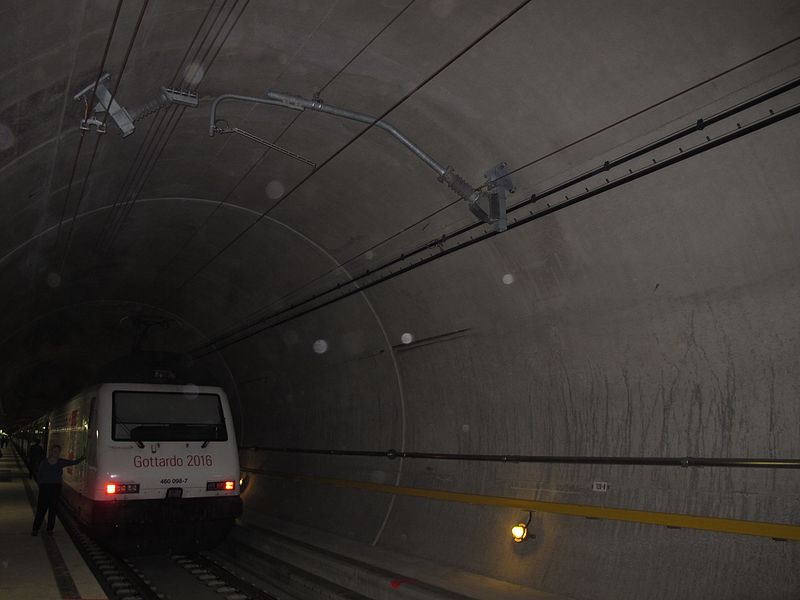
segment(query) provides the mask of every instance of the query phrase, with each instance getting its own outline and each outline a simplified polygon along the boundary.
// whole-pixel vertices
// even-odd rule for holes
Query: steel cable
[[[97,249],[108,248],[113,240],[112,232],[115,228],[130,198],[131,191],[137,188],[140,181],[145,178],[151,163],[150,159],[155,153],[154,147],[162,140],[165,121],[174,114],[174,110],[162,110],[152,122],[143,141],[140,145],[136,156],[132,162],[125,180],[117,195],[114,203],[108,213],[96,245]],[[222,0],[214,17],[200,42],[197,46],[191,61],[186,62],[194,44],[207,22],[217,0],[212,0],[201,22],[187,48],[170,83],[170,87],[174,87],[182,68],[184,69],[184,83],[186,74],[185,67],[195,60],[205,44],[211,32],[216,26],[228,0]],[[238,0],[233,0],[232,8]],[[212,45],[216,37],[211,40]]]
[[[104,113],[102,123],[99,127],[99,130],[105,129],[112,104],[122,81],[129,58],[135,41],[141,26],[145,12],[150,0],[144,0],[139,13],[124,56],[122,64],[108,103],[108,109]],[[98,133],[89,164],[73,214],[63,252],[59,272],[63,272],[68,256],[70,248],[75,224],[79,211],[91,173],[102,136]],[[97,80],[93,89],[92,102],[94,102],[94,93],[96,90],[98,83]]]
[[[139,195],[149,179],[162,153],[169,141],[185,111],[185,107],[182,107],[169,132],[163,140],[160,148],[152,153],[153,159],[147,167],[137,186],[133,192],[123,204],[121,211],[121,216],[113,227],[109,234],[109,239],[105,247],[110,247],[120,232],[121,228],[131,211]],[[201,63],[200,67],[205,75],[208,71],[247,7],[250,0],[245,0],[240,11],[230,25],[209,62],[204,67]],[[239,0],[236,0],[222,22],[211,43],[206,49],[201,62],[205,61],[226,25],[239,4]],[[191,89],[195,91],[199,88],[199,84]],[[199,56],[200,46],[194,56]],[[186,81],[186,75],[183,80]]]
[[[162,124],[164,116],[163,113],[151,121],[143,139],[138,148],[137,153],[131,162],[122,185],[119,190],[116,198],[107,214],[96,243],[95,247],[98,251],[101,247],[110,222],[117,210],[117,206],[128,189],[129,185],[136,176],[140,167],[141,167],[143,155],[151,140],[151,133],[156,127],[156,123]],[[187,47],[183,57],[176,70],[171,80],[170,87],[174,86],[176,80],[196,40],[206,23],[217,0],[212,0],[205,14],[192,39]]]
[[[85,131],[81,130],[78,145],[71,170],[70,176],[66,190],[66,194],[56,233],[56,245],[59,245],[61,229],[66,213],[69,198],[85,134]],[[93,88],[91,98],[93,99],[98,85],[103,73],[113,37],[119,17],[122,5],[122,0],[118,0],[109,33],[107,37],[106,45],[102,56]]]

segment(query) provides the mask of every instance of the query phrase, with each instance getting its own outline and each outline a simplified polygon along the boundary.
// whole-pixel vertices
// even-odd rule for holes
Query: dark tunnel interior
[[[0,6],[0,427],[14,433],[91,384],[112,379],[110,367],[153,356],[177,357],[228,394],[241,471],[244,512],[223,552],[244,569],[274,559],[365,598],[720,599],[792,600],[800,597],[800,144],[800,1],[302,0],[8,0]],[[522,522],[529,538],[516,544],[509,531]]]

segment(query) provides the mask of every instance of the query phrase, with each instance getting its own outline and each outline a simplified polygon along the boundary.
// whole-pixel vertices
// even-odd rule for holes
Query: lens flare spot
[[[205,75],[205,70],[201,64],[195,62],[186,66],[184,70],[184,81],[192,85],[196,85],[200,83]]]
[[[11,129],[4,124],[0,123],[0,151],[6,150],[12,147],[15,142],[15,138]]]
[[[515,279],[513,275],[509,273],[502,275],[502,282],[506,285],[510,285],[514,283]]]
[[[54,289],[60,286],[62,280],[61,276],[57,273],[53,272],[49,272],[46,276],[46,282],[48,286]]]
[[[270,199],[275,200],[279,199],[284,195],[285,191],[284,185],[280,181],[274,180],[268,183],[265,189],[266,194]]]
[[[323,339],[317,339],[313,344],[313,351],[318,354],[325,354],[328,350],[328,342]]]
[[[413,335],[410,333],[406,332],[401,335],[401,341],[402,343],[407,345],[412,343],[414,339]]]

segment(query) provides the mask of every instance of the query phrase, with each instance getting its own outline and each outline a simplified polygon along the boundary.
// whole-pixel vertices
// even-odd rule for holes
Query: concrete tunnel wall
[[[220,350],[215,367],[233,398],[241,446],[497,454],[796,458],[800,453],[800,314],[799,117],[794,117],[438,260]],[[145,128],[125,140],[106,135],[75,221],[68,262],[61,265],[64,229],[77,199],[67,184],[78,140],[67,92],[93,77],[114,5],[87,1],[83,14],[46,1],[8,9],[16,18],[1,67],[0,124],[12,123],[0,149],[3,196],[0,258],[3,398],[34,376],[36,361],[95,363],[126,350],[119,315],[140,311],[172,316],[181,325],[150,337],[152,347],[183,351],[361,273],[474,218],[436,180],[434,174],[381,132],[370,130],[287,197],[308,166],[229,137],[206,137],[209,102],[223,92],[261,95],[268,86],[310,96],[332,77],[325,100],[379,115],[518,4],[512,2],[417,2],[348,70],[337,73],[406,3],[251,3],[202,85],[201,109],[186,112],[111,248],[94,248]],[[247,516],[264,516],[490,578],[575,599],[661,598],[794,599],[800,589],[798,544],[765,538],[535,513],[530,526],[536,538],[514,545],[508,531],[526,511],[392,495],[268,476],[267,471],[449,491],[781,523],[798,522],[800,478],[796,470],[511,464],[312,455],[242,450],[241,465],[253,468],[245,495]],[[433,155],[444,158],[472,182],[501,159],[518,168],[513,203],[797,76],[796,48],[791,45],[669,100],[673,95],[794,38],[800,21],[798,2],[718,2],[532,3],[395,109],[388,118]],[[193,4],[154,2],[146,35],[137,47],[120,95],[130,106],[146,101],[176,68],[164,58],[182,52],[200,12]],[[363,128],[327,117],[230,105],[223,116],[320,163]],[[688,148],[797,103],[797,90],[680,142]],[[326,276],[328,271],[440,207],[442,212]],[[672,147],[631,164],[636,170],[675,151]],[[136,12],[125,13],[121,37],[131,31]],[[606,494],[591,492],[593,481],[609,482]],[[249,227],[247,235],[223,252],[233,236]],[[92,151],[88,143],[80,155],[84,167]],[[116,69],[124,48],[110,55]]]
[[[723,196],[715,192],[717,178],[702,197],[696,189],[674,190],[669,205],[653,202],[651,191],[669,183],[654,176],[629,200],[611,197],[540,222],[396,279],[368,294],[379,321],[364,298],[353,298],[231,348],[224,354],[237,373],[247,416],[242,445],[348,449],[400,449],[432,452],[604,456],[794,456],[798,454],[797,345],[798,325],[794,227],[800,214],[786,199],[796,197],[792,156],[771,168],[787,177],[782,193],[758,186],[759,172],[741,160],[742,148],[688,168],[701,169],[724,162],[726,179],[749,184]],[[387,496],[255,477],[247,496],[275,516],[505,580],[580,598],[619,598],[619,591],[655,598],[791,597],[799,584],[793,565],[798,549],[771,540],[536,514],[532,527],[538,538],[524,549],[509,543],[507,529],[522,515],[516,510],[454,505],[433,500]],[[647,467],[510,465],[295,456],[244,452],[243,464],[265,469],[385,483],[399,482],[406,486],[590,504],[598,503],[590,483],[608,481],[605,505],[752,520],[793,520],[797,512],[797,475],[792,472]],[[463,330],[456,338],[405,348],[398,342],[405,331],[420,339]],[[716,231],[738,230],[722,251],[707,252],[710,223]],[[313,342],[327,339],[328,352],[315,355]],[[741,224],[757,222],[769,228],[767,236]],[[532,239],[547,247],[547,255],[531,252]],[[766,137],[746,148],[757,154]]]

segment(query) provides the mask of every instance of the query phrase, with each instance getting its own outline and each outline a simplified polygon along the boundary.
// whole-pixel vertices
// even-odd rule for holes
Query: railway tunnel
[[[800,597],[800,351],[800,61],[800,1],[430,0],[148,0],[12,0],[0,6],[0,276],[0,429],[14,433],[64,402],[133,350],[187,355],[228,393],[239,454],[243,515],[211,558],[277,598],[421,598],[597,600],[640,598],[791,600]],[[24,483],[9,448],[0,467],[3,502],[4,517],[0,589],[6,598],[69,597],[62,587],[36,592],[15,567],[22,559],[48,566],[42,541],[29,538],[30,506],[14,512],[8,500]],[[56,533],[68,563],[70,538]]]

